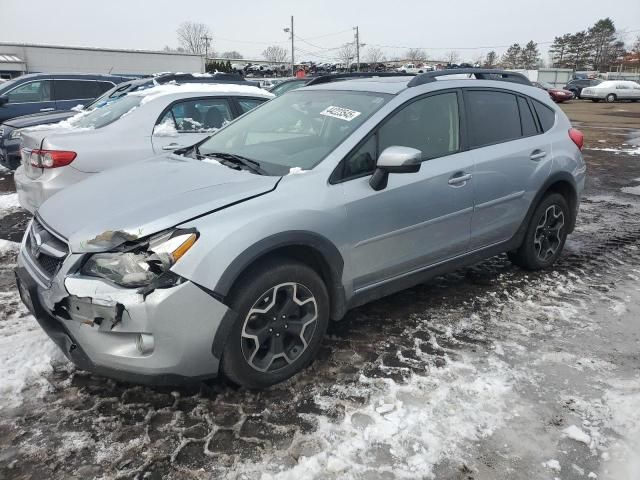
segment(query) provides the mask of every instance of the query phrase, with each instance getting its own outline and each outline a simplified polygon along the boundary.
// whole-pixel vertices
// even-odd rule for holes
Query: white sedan
[[[599,102],[601,100],[605,100],[610,103],[619,100],[627,100],[636,101],[640,100],[640,84],[634,81],[616,80],[609,80],[596,85],[585,88],[580,92],[580,97],[584,99],[590,99],[595,102]]]
[[[21,207],[33,212],[49,197],[66,187],[104,170],[124,165],[162,153],[190,146],[207,137],[228,122],[273,97],[273,95],[258,87],[230,84],[167,84],[130,93],[98,108],[82,112],[63,122],[23,130],[21,147],[22,165],[16,170],[14,178]]]

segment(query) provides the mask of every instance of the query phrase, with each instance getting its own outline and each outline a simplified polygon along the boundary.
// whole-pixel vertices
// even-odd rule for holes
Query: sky
[[[448,51],[457,50],[462,60],[472,61],[493,48],[500,54],[512,43],[538,42],[543,54],[555,36],[585,29],[601,18],[610,16],[619,30],[626,31],[625,39],[629,45],[640,32],[640,0],[582,0],[578,2],[498,0],[454,0],[448,1],[410,0],[385,1],[373,0],[246,0],[236,1],[200,0],[174,1],[110,0],[104,3],[91,0],[0,0],[0,42],[16,42],[159,50],[166,46],[177,47],[176,29],[182,21],[200,22],[209,26],[213,35],[213,48],[218,52],[237,50],[247,58],[259,59],[266,46],[277,45],[290,49],[290,39],[282,29],[289,26],[290,16],[294,16],[296,60],[331,61],[340,46],[353,41],[353,27],[358,25],[365,60],[367,48],[380,47],[388,58],[402,57],[408,48],[423,48],[430,59],[444,59]]]

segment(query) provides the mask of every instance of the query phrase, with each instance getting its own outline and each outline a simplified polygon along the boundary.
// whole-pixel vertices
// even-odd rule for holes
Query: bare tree
[[[411,61],[412,62],[417,62],[426,60],[426,56],[425,52],[421,49],[417,48],[408,49],[405,55],[406,59]]]
[[[355,47],[353,43],[347,43],[337,51],[337,56],[341,63],[347,68],[349,68],[351,63],[355,56]]]
[[[240,52],[236,51],[224,51],[220,56],[221,58],[228,59],[243,59],[243,55]]]
[[[268,61],[274,63],[280,63],[286,61],[288,57],[288,52],[284,47],[273,45],[268,47],[262,52],[262,56]]]
[[[445,58],[447,59],[448,63],[452,64],[457,63],[460,59],[460,54],[456,51],[449,51],[448,53],[447,51]]]
[[[370,47],[367,51],[366,57],[367,61],[371,64],[375,64],[383,62],[386,60],[384,53],[380,48],[376,47]]]
[[[206,43],[211,39],[211,31],[207,25],[200,23],[187,21],[182,23],[176,31],[179,43],[188,53],[203,54],[207,53],[212,54],[213,50],[210,44]]]

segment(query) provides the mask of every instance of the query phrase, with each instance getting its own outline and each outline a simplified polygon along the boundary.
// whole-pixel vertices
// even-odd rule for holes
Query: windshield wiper
[[[220,163],[227,162],[236,165],[242,166],[251,171],[258,174],[263,175],[268,174],[260,167],[260,163],[256,161],[239,155],[222,152],[213,152],[205,154],[201,154],[198,148],[196,146],[195,152],[197,156],[206,158],[213,157],[224,161]]]

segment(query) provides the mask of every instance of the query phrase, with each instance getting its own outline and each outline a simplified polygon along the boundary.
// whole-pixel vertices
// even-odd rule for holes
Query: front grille
[[[51,279],[58,270],[68,254],[68,247],[66,243],[47,230],[38,220],[34,219],[28,234],[25,245],[27,254],[33,263],[47,279]]]

